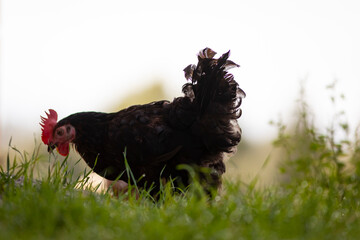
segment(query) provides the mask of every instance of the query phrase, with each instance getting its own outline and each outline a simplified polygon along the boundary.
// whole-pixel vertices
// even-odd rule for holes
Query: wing
[[[154,167],[162,165],[175,156],[179,152],[182,147],[176,139],[175,133],[169,124],[168,119],[170,104],[168,101],[160,101],[142,105],[136,105],[121,111],[113,118],[109,126],[109,137],[110,147],[109,151],[116,152],[117,157],[126,151],[126,157],[132,169],[142,168],[141,169]]]

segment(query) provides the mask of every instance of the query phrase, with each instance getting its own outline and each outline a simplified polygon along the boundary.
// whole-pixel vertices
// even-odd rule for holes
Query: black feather
[[[190,81],[181,88],[185,96],[176,98],[172,102],[166,101],[160,101],[142,105],[136,105],[111,114],[91,112],[76,113],[60,121],[54,129],[65,124],[71,124],[76,130],[76,136],[73,142],[77,150],[92,169],[100,175],[111,180],[115,179],[125,171],[123,151],[126,147],[127,160],[136,179],[141,179],[137,186],[149,186],[153,182],[159,187],[160,172],[164,179],[176,178],[179,184],[189,184],[189,178],[186,171],[177,169],[178,164],[188,164],[195,167],[204,167],[210,169],[210,177],[202,175],[207,186],[219,187],[221,183],[221,176],[225,171],[224,159],[226,153],[234,152],[241,137],[241,130],[236,121],[241,115],[240,105],[245,94],[233,77],[227,70],[240,66],[228,59],[230,51],[224,54],[219,58],[214,58],[217,53],[208,47],[198,53],[198,65],[190,65],[184,69],[186,79]],[[122,174],[121,179],[128,182],[126,174]]]

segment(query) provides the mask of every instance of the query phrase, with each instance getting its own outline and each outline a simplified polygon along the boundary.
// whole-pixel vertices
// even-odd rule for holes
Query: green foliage
[[[297,185],[304,181],[324,187],[330,187],[337,186],[340,188],[346,188],[351,184],[354,189],[359,187],[360,146],[359,135],[359,131],[355,132],[354,141],[350,141],[349,130],[349,126],[344,119],[344,111],[335,112],[329,127],[325,128],[325,134],[314,125],[314,117],[309,108],[304,96],[304,91],[302,88],[298,104],[297,118],[294,128],[287,132],[287,128],[281,121],[275,124],[278,128],[278,138],[272,143],[277,147],[281,149],[282,154],[280,158],[281,165],[280,169],[283,174],[283,182]],[[330,97],[334,109],[336,109],[336,102],[339,100],[335,93],[335,84],[327,86],[329,90],[333,91]],[[343,94],[339,98],[344,99]]]
[[[355,195],[349,195],[347,199],[340,199],[337,192],[333,188],[328,189],[310,185],[305,181],[298,186],[290,188],[268,188],[261,190],[246,186],[242,182],[233,183],[225,182],[226,193],[209,201],[205,194],[199,195],[198,189],[190,189],[184,194],[175,194],[170,190],[172,186],[166,185],[162,191],[162,196],[157,203],[143,195],[137,199],[131,196],[127,199],[112,197],[108,194],[97,194],[90,191],[86,192],[77,190],[61,185],[57,185],[45,180],[38,185],[26,184],[22,187],[11,184],[7,184],[1,196],[0,209],[0,239],[144,239],[295,239],[299,238],[322,239],[346,239],[359,237],[359,202],[355,200]]]

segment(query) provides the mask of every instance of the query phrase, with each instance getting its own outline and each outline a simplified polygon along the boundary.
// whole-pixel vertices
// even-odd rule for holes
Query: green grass
[[[143,196],[138,200],[130,196],[128,200],[115,198],[107,194],[97,194],[90,191],[80,191],[65,185],[50,181],[44,180],[40,184],[24,183],[23,187],[15,186],[13,181],[2,183],[0,211],[0,239],[114,239],[237,239],[297,239],[301,238],[312,239],[356,239],[360,236],[359,219],[359,192],[349,188],[346,193],[339,191],[339,186],[333,186],[321,187],[306,181],[301,182],[298,186],[287,186],[259,189],[239,183],[225,183],[225,194],[209,201],[205,195],[200,195],[190,191],[184,195],[166,195],[157,203]]]
[[[139,199],[129,193],[116,199],[110,192],[95,193],[96,186],[89,188],[87,184],[89,171],[78,173],[67,160],[62,161],[56,160],[56,155],[46,156],[39,154],[39,145],[32,154],[22,153],[13,147],[8,150],[15,156],[9,157],[0,172],[0,239],[360,239],[360,141],[357,135],[350,137],[347,124],[336,114],[333,122],[325,133],[320,132],[311,121],[313,117],[305,101],[299,101],[298,120],[290,130],[281,122],[275,124],[279,129],[279,135],[273,145],[281,150],[280,160],[281,180],[279,184],[265,187],[258,186],[256,177],[249,185],[242,182],[225,182],[223,191],[211,200],[196,183],[182,194],[174,193],[170,183],[163,187],[158,201],[154,201],[145,191],[140,192]]]

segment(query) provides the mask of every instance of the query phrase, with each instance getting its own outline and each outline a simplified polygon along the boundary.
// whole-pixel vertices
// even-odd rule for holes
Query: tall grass
[[[349,188],[350,185],[355,189],[359,187],[360,182],[358,181],[360,162],[360,148],[359,127],[351,134],[349,125],[346,121],[345,113],[341,110],[335,111],[330,123],[323,132],[314,124],[316,116],[312,112],[309,105],[305,100],[305,95],[303,87],[298,102],[298,109],[296,113],[297,119],[293,127],[289,130],[286,125],[281,122],[275,124],[278,128],[278,138],[273,142],[274,146],[280,148],[282,152],[280,160],[282,164],[280,169],[284,176],[283,183],[299,184],[304,181],[323,187],[336,186],[340,188]],[[336,96],[335,84],[332,84],[327,87],[331,93],[330,100],[333,105],[333,109],[336,109],[335,103],[344,99],[342,94]]]

